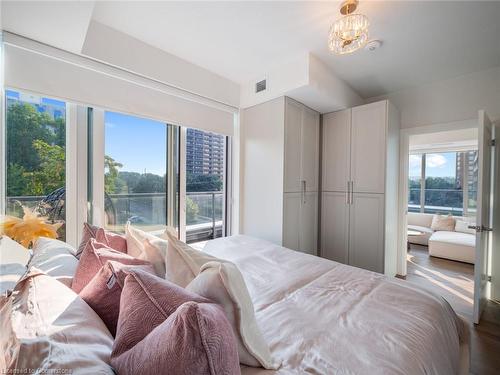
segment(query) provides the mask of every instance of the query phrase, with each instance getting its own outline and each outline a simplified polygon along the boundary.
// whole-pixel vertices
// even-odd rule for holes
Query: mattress
[[[287,374],[437,374],[441,375],[467,373],[468,363],[468,327],[455,313],[449,304],[441,297],[420,289],[409,282],[290,250],[265,241],[246,236],[234,236],[208,241],[203,250],[215,256],[234,262],[241,270],[253,301],[258,324],[274,355],[282,364],[277,371],[246,367],[242,367],[242,375]]]

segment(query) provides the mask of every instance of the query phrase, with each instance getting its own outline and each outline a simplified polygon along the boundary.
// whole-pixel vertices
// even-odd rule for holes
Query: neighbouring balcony
[[[129,221],[134,225],[146,231],[159,232],[166,228],[167,198],[165,193],[135,193],[133,194],[112,194],[106,195],[105,204],[107,223],[106,228],[118,232],[122,232],[125,224]],[[188,243],[203,241],[223,236],[223,192],[217,191],[215,192],[187,192],[186,197],[186,238]],[[7,198],[6,212],[10,215],[22,216],[22,208],[16,202],[31,208],[36,208],[47,197],[43,196],[12,196]],[[53,204],[58,206],[59,217],[52,218],[58,220],[64,220],[64,209],[60,209],[62,200],[62,206],[64,197],[58,202],[49,202],[44,204]]]

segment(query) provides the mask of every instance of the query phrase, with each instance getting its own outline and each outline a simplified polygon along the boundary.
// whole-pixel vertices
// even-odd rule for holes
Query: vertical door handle
[[[350,184],[350,203],[352,206],[353,202],[353,182],[351,179]]]
[[[301,193],[302,203],[305,204],[306,202],[306,182],[307,181],[303,180],[301,182]]]
[[[346,204],[349,205],[350,203],[350,181],[347,181],[346,196]]]

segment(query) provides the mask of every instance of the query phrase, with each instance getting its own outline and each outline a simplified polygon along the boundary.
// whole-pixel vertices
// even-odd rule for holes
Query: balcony
[[[454,216],[464,216],[464,207],[466,207],[465,215],[470,216],[474,216],[476,213],[476,208],[477,190],[468,190],[468,197],[464,200],[464,190],[448,189],[425,189],[425,202],[423,212],[427,213],[442,214],[450,214]],[[408,212],[421,212],[420,195],[421,188],[409,188]]]
[[[133,194],[114,194],[106,195],[105,207],[107,222],[106,228],[118,232],[123,232],[126,221],[131,221],[133,225],[150,232],[160,232],[164,230],[166,223],[167,201],[165,193],[135,193]],[[223,192],[217,191],[215,192],[187,192],[186,197],[186,238],[188,243],[203,241],[223,236]],[[17,202],[31,208],[37,207],[46,196],[12,196],[7,198],[6,212],[10,215],[17,216],[22,216],[22,209]],[[55,205],[59,208],[60,216],[54,219],[58,220],[64,220],[64,207],[61,211],[61,205],[64,205],[64,196],[60,201],[49,203]]]

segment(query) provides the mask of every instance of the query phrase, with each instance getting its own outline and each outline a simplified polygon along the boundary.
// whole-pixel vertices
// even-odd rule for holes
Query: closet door
[[[384,272],[384,194],[353,193],[353,201],[350,206],[349,263],[350,265],[382,273]]]
[[[352,108],[351,137],[351,179],[353,182],[353,191],[367,193],[384,193],[385,185],[386,135],[387,113],[387,101],[383,101]]]
[[[302,114],[301,145],[301,179],[305,184],[305,191],[311,192],[314,191],[318,191],[319,158],[319,113],[304,107]]]
[[[295,250],[300,250],[299,236],[301,225],[301,205],[302,193],[285,193],[283,201],[284,206],[283,213],[283,246]]]
[[[335,191],[340,192],[347,191],[347,181],[350,180],[350,167],[351,109],[341,111],[327,114],[323,116],[323,132],[322,136],[323,140],[322,151],[322,191]]]
[[[321,231],[321,256],[328,259],[342,263],[348,264],[349,234],[349,206],[347,203],[347,192],[322,192]]]
[[[301,161],[302,114],[303,109],[301,105],[288,99],[285,102],[285,122],[284,159],[284,192],[300,192],[302,187],[301,182]]]
[[[301,206],[299,238],[299,250],[306,253],[314,255],[318,255],[318,246],[317,235],[318,229],[317,225],[318,219],[318,192],[304,192]]]

